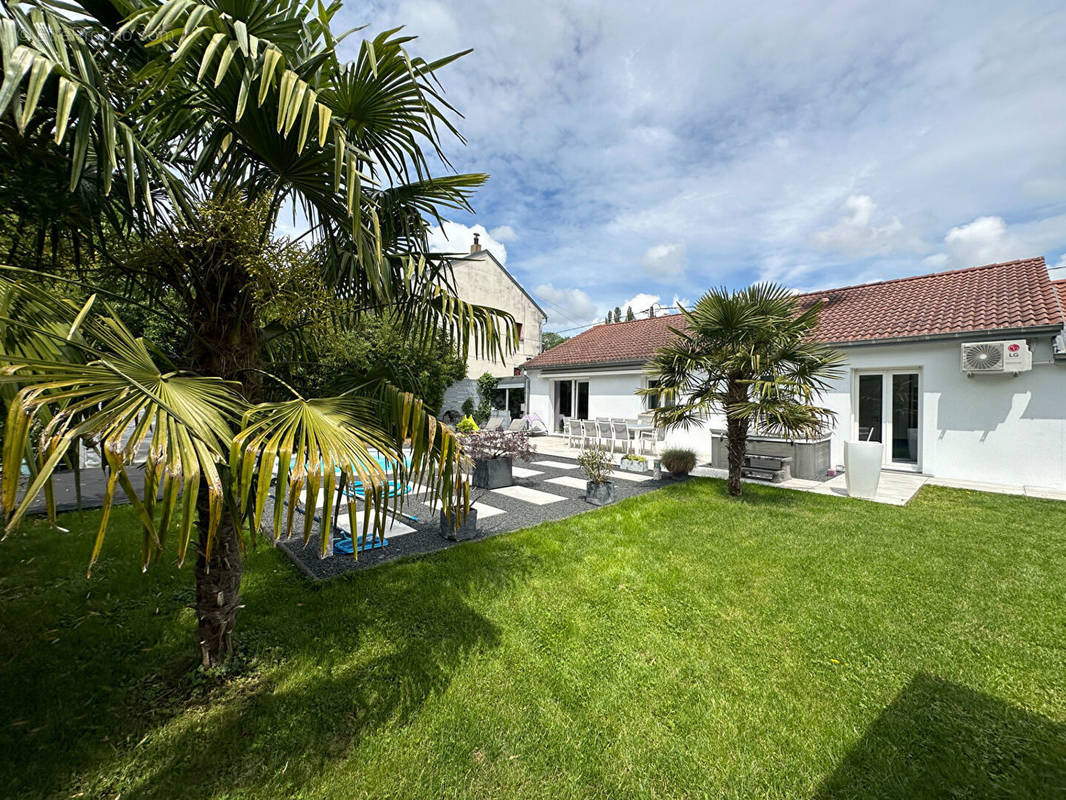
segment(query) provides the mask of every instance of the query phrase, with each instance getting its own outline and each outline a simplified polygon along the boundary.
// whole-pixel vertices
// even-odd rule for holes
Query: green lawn
[[[192,668],[191,572],[166,567],[141,575],[136,555],[140,540],[130,509],[117,511],[103,559],[90,580],[83,575],[97,513],[64,516],[67,534],[35,522],[0,546],[0,701],[0,795],[7,797],[163,798],[720,797],[838,798],[1047,797],[1066,790],[1066,504],[927,488],[905,509],[752,486],[740,503],[726,498],[721,481],[695,480],[579,517],[361,573],[323,585],[311,585],[278,553],[264,546],[249,558],[239,636],[245,655],[226,680],[209,679]]]

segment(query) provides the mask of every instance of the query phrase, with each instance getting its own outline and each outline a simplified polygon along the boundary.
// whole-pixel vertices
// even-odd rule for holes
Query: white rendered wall
[[[843,376],[821,402],[837,413],[832,439],[832,463],[843,464],[843,442],[856,437],[852,405],[852,391],[857,370],[914,370],[920,372],[920,468],[923,473],[940,477],[1021,486],[1066,489],[1066,363],[1053,364],[1050,337],[1032,341],[1034,368],[1017,376],[985,375],[968,378],[960,369],[960,341],[861,346],[843,349],[847,360]],[[644,410],[642,399],[634,393],[642,385],[643,375],[636,371],[622,375],[598,375],[591,371],[577,379],[589,380],[589,416],[635,417]],[[719,417],[695,429],[668,432],[666,444],[689,447],[709,457],[711,431],[725,429],[725,420]],[[551,425],[555,418],[551,379],[534,370],[530,372],[529,408]]]
[[[645,385],[643,373],[635,370],[620,374],[572,373],[565,377],[545,376],[538,370],[529,370],[529,409],[540,416],[553,431],[557,413],[554,407],[553,380],[576,380],[589,382],[589,419],[598,417],[635,418],[646,411],[643,397],[636,394],[637,390]],[[724,419],[716,419],[699,426],[684,430],[668,431],[665,442],[666,446],[686,447],[695,450],[702,460],[709,461],[711,452],[711,430],[724,429]]]
[[[843,463],[843,442],[856,436],[852,400],[856,370],[915,369],[920,372],[920,468],[923,473],[940,477],[1013,485],[1066,488],[1066,364],[1049,364],[1053,356],[1049,337],[1032,341],[1034,368],[1015,377],[1004,375],[981,375],[969,378],[960,370],[960,341],[854,347],[845,349],[846,373],[823,402],[838,413],[832,440],[832,463]]]

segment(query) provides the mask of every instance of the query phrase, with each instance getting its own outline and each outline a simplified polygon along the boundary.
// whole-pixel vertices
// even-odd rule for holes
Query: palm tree
[[[820,304],[801,309],[795,296],[786,288],[775,284],[759,284],[736,292],[718,288],[705,294],[691,310],[682,309],[674,340],[655,354],[648,367],[652,388],[641,390],[644,395],[657,395],[661,401],[655,412],[655,425],[684,429],[720,414],[726,415],[729,471],[728,491],[739,497],[748,432],[752,429],[793,438],[818,434],[834,416],[829,409],[815,405],[819,396],[839,374],[840,354],[814,338]]]
[[[466,353],[500,354],[518,345],[510,315],[456,298],[447,258],[428,253],[427,228],[445,208],[465,208],[484,175],[430,175],[429,158],[445,163],[441,136],[458,136],[436,74],[462,53],[432,62],[408,56],[398,29],[361,42],[355,62],[342,62],[330,24],[340,4],[292,0],[81,0],[82,14],[66,4],[38,1],[0,7],[0,39],[5,77],[0,85],[0,213],[18,220],[0,280],[0,397],[6,405],[0,502],[12,532],[42,490],[53,522],[52,472],[79,443],[99,448],[109,470],[102,520],[91,558],[100,553],[115,491],[121,485],[144,526],[144,567],[156,562],[173,533],[179,562],[194,547],[199,652],[204,666],[216,665],[231,653],[246,541],[259,533],[271,499],[273,535],[291,533],[295,500],[328,497],[321,530],[328,531],[352,481],[364,483],[366,536],[382,530],[399,499],[390,498],[385,463],[432,488],[447,512],[462,516],[468,504],[464,459],[453,434],[424,409],[420,400],[380,378],[364,380],[337,398],[271,397],[263,388],[280,342],[298,342],[324,320],[352,321],[382,313],[429,340],[446,331]],[[159,346],[131,333],[111,304],[130,306],[181,329],[187,340],[180,363],[167,363]],[[288,205],[301,209],[311,228],[301,242],[276,237],[279,214]],[[148,447],[142,490],[130,477],[133,453]],[[20,498],[18,473],[25,462],[32,476]],[[312,536],[310,514],[302,526],[305,542]]]

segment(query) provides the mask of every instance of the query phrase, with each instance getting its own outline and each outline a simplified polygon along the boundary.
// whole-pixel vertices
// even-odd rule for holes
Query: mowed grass
[[[65,515],[63,534],[37,521],[0,546],[0,699],[0,796],[24,798],[424,798],[717,797],[828,798],[1051,797],[1066,791],[1066,504],[928,488],[905,509],[753,486],[741,502],[728,498],[720,481],[694,480],[604,510],[312,586],[278,553],[265,545],[249,556],[239,626],[243,655],[226,676],[204,676],[193,665],[191,570],[164,565],[141,575],[137,558],[140,536],[131,510],[121,509],[92,579],[83,574],[98,513]]]

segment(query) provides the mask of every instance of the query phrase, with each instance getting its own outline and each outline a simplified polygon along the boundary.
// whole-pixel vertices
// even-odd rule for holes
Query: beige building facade
[[[519,327],[519,342],[517,350],[501,360],[470,356],[467,365],[467,378],[457,382],[446,392],[441,412],[460,411],[464,401],[470,396],[477,402],[476,389],[477,379],[486,372],[501,380],[498,386],[503,392],[503,401],[514,417],[525,411],[525,377],[515,374],[523,363],[542,353],[542,328],[547,316],[545,312],[522,286],[489,251],[481,247],[478,234],[474,234],[474,241],[469,255],[452,260],[452,266],[456,292],[465,301],[506,311],[512,315]]]

